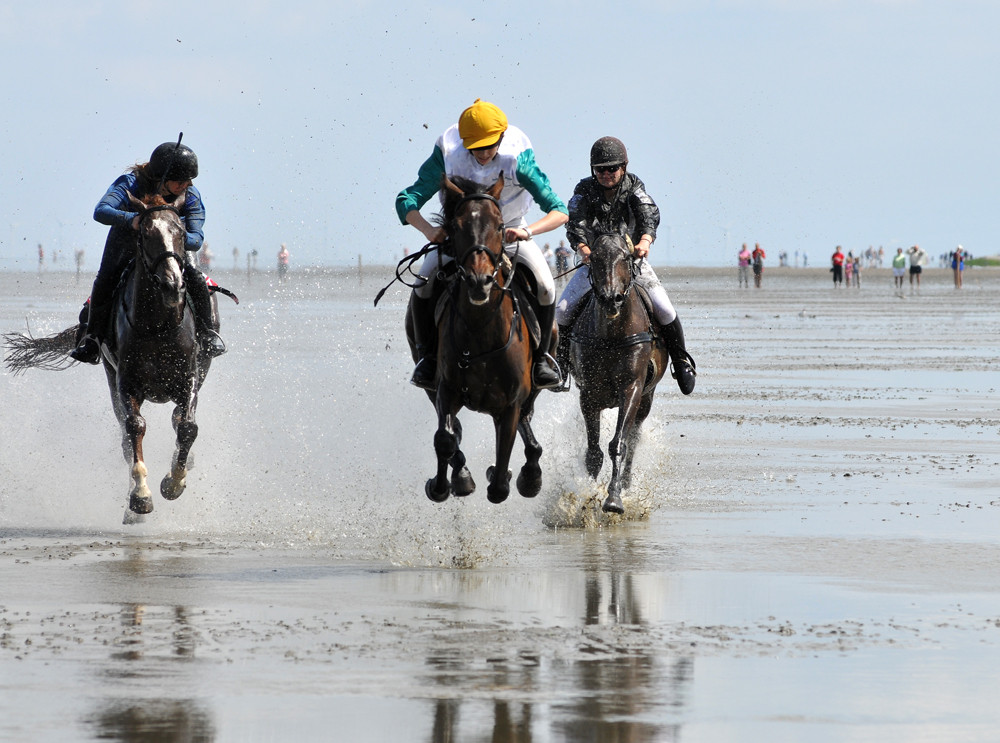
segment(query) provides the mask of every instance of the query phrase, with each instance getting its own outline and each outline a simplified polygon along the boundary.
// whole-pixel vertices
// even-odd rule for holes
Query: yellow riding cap
[[[508,127],[508,121],[506,115],[496,105],[476,99],[473,105],[463,111],[458,121],[459,133],[466,149],[473,149],[493,146]]]

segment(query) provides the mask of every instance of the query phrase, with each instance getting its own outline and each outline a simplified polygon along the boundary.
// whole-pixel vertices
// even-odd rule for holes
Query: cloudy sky
[[[960,243],[977,255],[1000,253],[1000,99],[999,3],[983,0],[641,0],[618,4],[586,0],[406,3],[372,0],[189,2],[39,0],[34,3],[0,1],[0,63],[4,72],[0,133],[1,269],[35,269],[38,243],[65,256],[83,247],[88,270],[96,269],[107,228],[92,221],[93,207],[116,176],[180,132],[200,158],[208,243],[223,267],[255,248],[269,267],[282,241],[291,249],[293,266],[391,263],[423,242],[418,232],[397,223],[392,202],[433,148],[434,139],[478,96],[496,103],[531,137],[539,162],[564,200],[587,171],[588,148],[600,135],[615,134],[628,145],[632,170],[642,178],[664,213],[654,263],[677,265],[729,265],[741,241],[759,241],[773,258],[779,250],[808,252],[812,263],[824,262],[836,243],[848,249],[921,243],[934,256]]]

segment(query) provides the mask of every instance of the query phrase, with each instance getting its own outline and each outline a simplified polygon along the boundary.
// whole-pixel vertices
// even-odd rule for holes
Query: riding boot
[[[535,387],[541,389],[560,387],[564,383],[557,364],[548,351],[550,345],[555,316],[555,304],[538,307],[538,320],[540,328],[540,335],[538,349],[532,371],[532,379]]]
[[[558,387],[553,389],[554,392],[569,391],[570,368],[571,336],[572,329],[570,325],[560,325],[558,339],[556,357],[556,361],[563,378],[563,383]]]
[[[671,360],[671,375],[677,381],[680,391],[685,395],[689,395],[695,389],[696,367],[694,360],[687,352],[685,348],[683,331],[678,317],[667,325],[661,327],[661,335]]]
[[[88,310],[86,322],[81,322],[83,332],[76,347],[69,353],[70,357],[81,363],[96,364],[100,363],[100,340],[106,332],[110,302],[97,300],[93,296],[86,305]]]
[[[433,391],[437,390],[437,362],[436,358],[437,348],[437,326],[434,315],[436,301],[434,297],[422,298],[414,294],[411,305],[415,348],[418,359],[410,383],[425,390]]]
[[[200,347],[210,359],[226,353],[226,345],[219,334],[213,327],[211,294],[203,274],[190,264],[185,264],[185,279],[188,293],[195,311],[197,331]]]

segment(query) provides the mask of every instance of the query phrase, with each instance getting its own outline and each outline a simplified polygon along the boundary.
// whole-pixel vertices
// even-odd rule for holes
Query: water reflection
[[[454,626],[442,632],[441,641],[424,658],[430,677],[428,686],[440,694],[459,687],[462,696],[435,700],[431,742],[488,741],[492,743],[529,743],[534,740],[587,740],[596,743],[642,743],[680,740],[682,712],[693,681],[693,655],[679,655],[665,644],[645,615],[647,607],[664,606],[669,576],[643,574],[643,544],[624,535],[597,534],[584,553],[580,572],[573,571],[566,579],[572,583],[563,593],[577,608],[546,604],[552,615],[569,618],[537,630],[546,636],[538,638],[531,627],[511,635],[511,645],[501,652],[496,649],[506,636],[502,617],[481,627],[460,621],[461,609],[454,615]],[[482,591],[482,576],[472,571],[459,579],[459,595]],[[479,652],[469,638],[456,639],[452,633],[481,632],[486,637]],[[540,653],[538,647],[551,648],[551,634],[565,639],[565,651]],[[459,605],[482,605],[475,595],[459,597]],[[519,589],[515,587],[502,597],[516,606]]]
[[[197,643],[197,633],[190,622],[188,609],[183,606],[153,606],[137,603],[125,603],[120,606],[118,617],[120,632],[111,645],[108,662],[97,666],[95,683],[105,691],[98,708],[83,721],[97,739],[133,743],[207,742],[215,740],[217,735],[211,710],[194,698],[167,698],[161,682],[169,677],[174,682],[178,663],[185,664],[194,659]],[[132,548],[124,561],[110,563],[107,589],[119,594],[124,587],[141,587],[148,568],[141,549]]]

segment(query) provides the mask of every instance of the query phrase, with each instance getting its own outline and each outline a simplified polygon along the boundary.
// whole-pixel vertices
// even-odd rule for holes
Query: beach
[[[828,269],[765,268],[761,289],[737,287],[737,269],[665,267],[656,269],[682,320],[699,376],[695,393],[684,398],[670,378],[661,383],[639,446],[624,519],[599,513],[610,466],[592,483],[583,468],[584,434],[576,392],[540,395],[533,425],[544,450],[542,494],[491,505],[485,498],[485,469],[492,461],[492,423],[466,410],[463,445],[480,488],[469,497],[433,504],[422,493],[433,468],[434,413],[423,393],[407,383],[412,367],[401,323],[407,294],[397,283],[374,308],[372,298],[393,276],[392,268],[295,271],[282,284],[275,273],[212,272],[241,302],[219,299],[228,353],[214,363],[197,408],[200,429],[187,491],[174,503],[159,498],[143,524],[122,525],[129,482],[103,372],[95,366],[0,375],[3,400],[0,477],[0,740],[454,741],[993,741],[1000,727],[995,667],[1000,660],[1000,419],[997,386],[1000,269],[971,268],[957,291],[949,269],[927,269],[919,291],[895,293],[889,269],[865,269],[860,288],[833,288]],[[47,335],[72,325],[90,287],[69,273],[0,272],[0,331]],[[167,471],[172,445],[168,407],[147,405],[146,459],[153,483]],[[613,426],[606,412],[604,447]],[[517,444],[512,469],[524,461]]]

